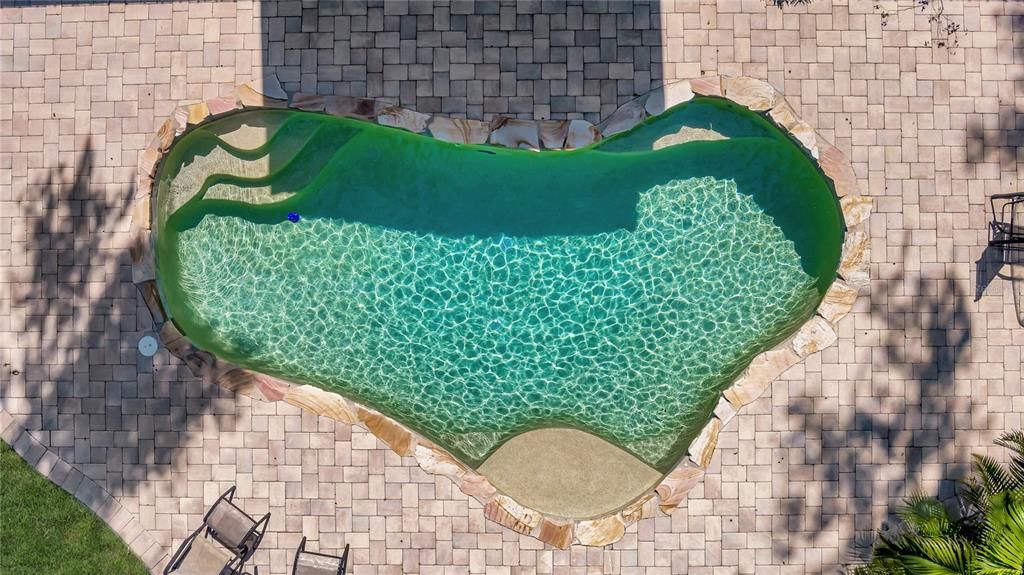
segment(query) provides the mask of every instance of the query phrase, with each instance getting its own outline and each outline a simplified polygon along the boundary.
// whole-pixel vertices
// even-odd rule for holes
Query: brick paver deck
[[[1022,427],[1021,347],[1024,342],[1008,281],[994,277],[985,252],[987,195],[1021,190],[1024,95],[1024,2],[945,2],[946,14],[966,29],[953,49],[909,0],[814,0],[809,6],[778,8],[757,0],[684,0],[644,3],[501,0],[474,2],[226,3],[74,4],[0,8],[0,345],[4,438],[77,495],[104,508],[138,553],[154,565],[198,523],[204,508],[233,483],[246,509],[274,513],[269,535],[255,558],[263,573],[285,573],[301,535],[315,548],[332,551],[351,543],[355,573],[837,573],[908,491],[944,492],[1000,431]],[[594,121],[663,80],[721,73],[765,78],[778,88],[821,133],[848,154],[876,208],[870,224],[874,265],[870,293],[839,326],[839,344],[797,366],[727,428],[707,478],[672,517],[642,521],[612,548],[555,550],[484,520],[482,509],[443,478],[431,477],[366,434],[287,406],[250,401],[193,378],[163,351],[147,360],[134,347],[153,325],[131,282],[128,246],[129,206],[139,152],[175,105],[223,94],[262,68],[276,71],[288,90],[385,97],[418,110],[481,118],[503,113],[540,118],[582,117]]]

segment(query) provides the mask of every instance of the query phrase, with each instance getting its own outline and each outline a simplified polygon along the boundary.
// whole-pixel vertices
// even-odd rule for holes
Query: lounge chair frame
[[[211,538],[231,553],[231,557],[222,569],[221,573],[241,573],[245,564],[253,555],[263,540],[270,518],[270,513],[264,514],[258,521],[232,502],[237,486],[232,486],[219,497],[207,511],[203,518],[203,524],[186,538],[172,556],[164,571],[164,575],[169,575],[177,569],[188,554],[196,538],[201,534],[206,538]],[[252,522],[253,526],[247,532],[240,545],[224,541],[218,534],[215,527],[209,523],[210,517],[216,507],[222,504],[228,504]]]
[[[990,234],[989,245],[1001,247],[1005,250],[1016,251],[1024,251],[1024,221],[1020,221],[1024,216],[1024,192],[997,194],[990,197],[990,201],[993,217],[990,227]]]
[[[299,558],[301,554],[313,555],[335,559],[340,559],[339,567],[337,571],[337,575],[344,575],[347,567],[347,563],[350,547],[347,543],[341,556],[330,555],[326,554],[308,551],[305,548],[307,538],[303,537],[297,550],[293,562],[293,575],[297,574]]]

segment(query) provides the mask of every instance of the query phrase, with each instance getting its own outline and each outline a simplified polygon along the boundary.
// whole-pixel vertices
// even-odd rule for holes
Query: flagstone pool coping
[[[466,494],[480,501],[489,520],[562,549],[575,544],[604,547],[622,538],[628,524],[660,514],[669,515],[684,502],[688,491],[700,482],[712,458],[720,431],[742,408],[759,397],[784,371],[836,342],[835,324],[850,312],[860,290],[868,284],[869,244],[864,224],[871,214],[872,198],[859,194],[859,185],[849,161],[841,151],[818,135],[768,82],[748,77],[710,76],[670,83],[625,103],[597,127],[583,120],[528,120],[500,115],[489,123],[420,113],[382,100],[285,92],[272,73],[237,86],[234,92],[208,101],[178,107],[161,126],[147,149],[141,153],[132,219],[133,241],[133,280],[150,310],[164,346],[204,380],[263,401],[284,401],[318,415],[365,428],[400,455],[414,457],[424,470],[450,478]],[[765,115],[803,147],[833,184],[847,228],[837,275],[815,313],[789,340],[755,357],[740,377],[723,392],[711,417],[675,468],[641,493],[629,493],[610,511],[583,517],[569,517],[521,505],[515,491],[531,488],[527,477],[502,477],[500,490],[492,479],[460,462],[447,451],[393,419],[338,394],[307,385],[296,385],[231,364],[195,346],[169,321],[156,285],[153,248],[154,178],[163,155],[189,129],[238,110],[258,108],[288,108],[356,118],[427,135],[453,143],[478,143],[532,149],[575,149],[629,129],[646,119],[696,95],[722,97]],[[575,493],[551,494],[556,499],[577,497]],[[607,508],[611,503],[602,500],[595,508]]]

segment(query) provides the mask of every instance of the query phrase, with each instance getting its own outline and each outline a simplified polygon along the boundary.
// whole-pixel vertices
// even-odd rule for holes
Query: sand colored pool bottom
[[[565,428],[547,428],[526,432],[511,439],[498,448],[477,470],[487,476],[497,489],[524,505],[555,516],[577,518],[593,518],[618,510],[654,487],[663,474],[619,448],[595,436],[578,430]]]

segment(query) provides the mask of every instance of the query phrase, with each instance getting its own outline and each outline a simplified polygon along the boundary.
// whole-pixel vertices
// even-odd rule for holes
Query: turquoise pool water
[[[182,138],[161,168],[157,275],[173,320],[197,345],[231,361],[294,381],[331,389],[370,405],[423,433],[472,465],[479,464],[505,440],[527,429],[574,426],[616,443],[657,469],[668,470],[705,422],[718,396],[758,352],[774,346],[810,317],[835,274],[843,231],[835,197],[808,157],[760,116],[718,100],[700,99],[650,121],[638,129],[583,151],[543,153],[451,144],[357,121],[290,111],[247,112],[232,123],[274,124],[275,138],[257,149],[241,150],[222,141],[215,122]],[[729,140],[688,143],[650,152],[650,141],[684,125],[702,127],[701,123],[717,124]]]

